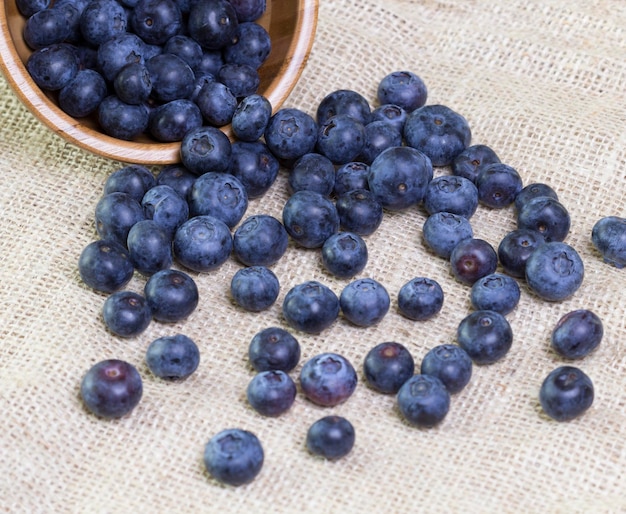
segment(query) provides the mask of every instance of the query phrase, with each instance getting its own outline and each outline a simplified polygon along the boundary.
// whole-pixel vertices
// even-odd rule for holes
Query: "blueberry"
[[[420,369],[420,374],[434,376],[441,380],[450,394],[454,394],[459,392],[469,383],[472,373],[472,361],[470,357],[464,349],[457,345],[451,344],[443,344],[433,348],[427,352],[422,361]]]
[[[80,389],[81,398],[89,411],[98,416],[107,419],[119,418],[129,413],[137,406],[141,399],[143,391],[142,379],[136,368],[127,362],[115,359],[109,359],[97,363],[90,368],[82,379]]]
[[[220,68],[224,63],[223,55],[221,50],[209,50],[203,47],[203,53],[199,63],[194,69],[195,75],[204,74],[208,74],[216,76]]]
[[[255,67],[246,64],[236,63],[230,63],[226,62],[220,69],[216,78],[228,88],[236,98],[244,98],[250,95],[256,94],[260,83],[260,77]]]
[[[545,413],[556,421],[568,421],[580,416],[590,408],[594,399],[594,387],[590,378],[581,369],[571,366],[561,366],[549,373],[542,383],[539,393],[540,403]]]
[[[476,180],[476,186],[478,190],[478,196],[479,200],[482,204],[492,208],[503,208],[513,204],[517,195],[523,188],[522,180],[518,172],[512,167],[503,163],[494,163],[492,164],[484,165],[480,170]]]
[[[517,222],[518,228],[534,230],[540,233],[547,242],[552,241],[563,241],[569,232],[571,223],[570,216],[566,208],[556,199],[549,197],[536,197],[525,202],[521,207],[517,214]]]
[[[160,102],[168,102],[172,100],[190,98],[194,85],[194,74],[192,70],[184,60],[173,54],[163,53],[153,57],[146,61],[146,67],[149,73],[152,86],[152,96]]]
[[[404,383],[413,376],[415,367],[414,359],[408,349],[402,344],[395,342],[383,342],[372,348],[367,354],[364,360],[363,370],[366,380],[370,387],[379,392],[387,394],[396,394]]]
[[[94,290],[106,293],[111,293],[125,286],[132,279],[134,268],[127,250],[124,245],[112,240],[97,240],[87,245],[82,251],[78,261],[79,273],[83,282]]]
[[[77,56],[67,45],[59,44],[54,44],[37,50],[30,55],[26,63],[26,67],[32,79],[41,89],[49,91],[56,91],[60,90],[70,83],[75,77],[79,70],[79,62]]]
[[[246,395],[248,401],[255,411],[264,416],[276,417],[279,416],[291,408],[295,400],[297,389],[295,383],[291,377],[283,371],[277,370],[270,370],[266,371],[262,371],[255,375],[249,383],[247,388]]]
[[[384,121],[388,123],[398,130],[402,134],[404,129],[404,125],[406,121],[407,113],[402,107],[392,104],[383,104],[376,108],[371,113],[370,123],[376,121]]]
[[[350,282],[342,291],[340,295],[340,307],[344,317],[352,323],[358,326],[365,327],[373,326],[381,321],[388,312],[390,305],[390,297],[386,289],[382,284],[371,278],[362,278]]]
[[[141,203],[145,218],[154,221],[163,229],[170,239],[174,236],[175,232],[179,226],[187,220],[189,216],[189,208],[187,203],[173,188],[168,185],[162,184],[150,188],[143,197]]]
[[[81,118],[89,115],[96,111],[98,107],[107,94],[107,86],[103,77],[97,71],[86,69],[78,71],[74,78],[60,90],[58,99],[59,105],[64,112],[75,118]]]
[[[617,216],[607,216],[599,219],[594,225],[592,229],[591,239],[594,246],[600,253],[605,262],[621,269],[626,265],[626,218],[622,218]]]
[[[404,419],[413,425],[421,427],[431,427],[441,422],[448,413],[450,405],[450,395],[442,381],[434,376],[417,374],[405,382],[399,390],[397,396],[397,405]]]
[[[102,239],[115,240],[126,247],[128,234],[133,225],[141,220],[145,219],[142,207],[138,201],[134,199],[131,195],[123,192],[112,192],[101,197],[96,205],[95,212],[95,223],[97,232]]]
[[[314,119],[309,115],[303,111],[295,108],[282,108],[275,113],[270,119],[264,133],[265,141],[271,152],[280,160],[294,160],[301,156],[314,150],[317,140],[318,126]]]
[[[205,447],[203,459],[206,468],[210,475],[219,482],[232,486],[240,486],[253,481],[262,469],[264,458],[263,448],[257,436],[251,432],[240,429],[227,429],[220,432],[211,438]]]
[[[105,301],[103,307],[103,317],[105,324],[110,331],[116,335],[122,337],[133,337],[138,335],[144,331],[148,326],[152,318],[152,314],[149,306],[145,298],[140,294],[130,291],[117,291],[110,295]]]
[[[486,365],[494,363],[502,359],[512,347],[513,335],[511,327],[503,315],[495,311],[482,310],[471,313],[460,322],[457,328],[457,341],[460,347],[465,350],[474,363],[481,365]]]
[[[549,185],[542,183],[531,183],[524,187],[516,197],[514,204],[517,211],[521,210],[524,204],[533,199],[539,197],[549,197],[558,200],[558,196],[555,190]]]
[[[237,98],[229,88],[220,82],[214,81],[208,81],[202,87],[195,97],[195,102],[205,120],[211,125],[215,127],[223,127],[231,122],[237,107]]]
[[[118,35],[125,33],[127,29],[128,23],[127,13],[123,6],[115,0],[92,0],[85,8],[81,14],[80,23],[81,34],[88,43],[92,45],[97,46]]]
[[[242,183],[234,176],[227,173],[209,172],[202,175],[195,181],[189,194],[188,201],[191,216],[209,215],[219,219],[225,223],[229,228],[233,228],[243,218],[248,206],[248,196]]]
[[[468,285],[471,285],[481,278],[495,272],[497,267],[498,261],[496,250],[487,241],[476,238],[469,238],[461,241],[455,246],[450,255],[450,260],[451,270],[454,276],[461,282]]]
[[[200,110],[195,103],[187,99],[177,99],[155,107],[150,113],[148,129],[150,134],[157,140],[161,142],[174,142],[181,141],[187,133],[201,126],[203,122]]]
[[[340,89],[332,92],[322,99],[318,106],[316,113],[317,124],[323,125],[330,117],[338,115],[346,115],[363,125],[369,124],[371,115],[371,108],[367,99],[360,94],[352,90],[344,89]]]
[[[230,2],[226,0],[197,0],[192,4],[189,15],[188,22],[188,29],[190,36],[200,44],[203,48],[211,50],[218,50],[233,42],[236,36],[238,23],[237,14],[234,8]]]
[[[174,54],[183,60],[190,68],[194,69],[199,65],[202,58],[203,51],[201,46],[192,38],[183,34],[176,34],[169,38],[165,43],[163,47],[163,53]]]
[[[396,71],[385,76],[379,83],[377,91],[377,97],[380,104],[391,104],[398,105],[406,111],[411,112],[425,104],[427,97],[427,89],[425,84],[421,78],[414,73],[409,71]]]
[[[103,193],[105,195],[115,192],[119,192],[126,193],[139,202],[141,202],[146,192],[156,185],[156,180],[154,176],[147,167],[140,165],[128,165],[114,171],[109,176],[104,184]]]
[[[439,212],[429,216],[426,220],[423,226],[423,237],[424,241],[429,248],[433,250],[435,254],[445,259],[449,259],[454,248],[462,241],[473,237],[473,229],[468,219],[462,216],[456,214],[444,212]]]
[[[302,391],[306,398],[315,403],[322,406],[335,406],[347,400],[353,393],[357,385],[357,374],[351,363],[344,356],[334,353],[323,353],[313,357],[304,364],[300,373],[300,383]]]
[[[60,9],[46,8],[37,11],[28,16],[22,32],[24,40],[31,49],[36,50],[55,44],[63,43],[68,37],[70,33],[70,27],[67,22],[64,12]]]
[[[306,439],[306,445],[309,452],[314,455],[323,457],[329,460],[336,460],[344,457],[352,450],[355,440],[355,431],[353,426],[346,418],[339,416],[326,416],[313,423],[308,429]]]
[[[343,164],[353,161],[360,155],[365,143],[365,130],[363,124],[348,115],[344,114],[329,117],[325,122],[319,124],[317,139],[317,150],[336,164]]]
[[[186,200],[193,184],[196,180],[197,176],[189,171],[183,164],[173,164],[164,166],[157,175],[156,179],[158,185],[165,185],[169,186],[177,192],[181,198]]]
[[[367,124],[364,128],[364,142],[363,147],[359,155],[357,156],[358,160],[370,165],[379,154],[387,148],[401,146],[402,144],[402,133],[392,125],[385,121],[375,121]]]
[[[333,275],[339,278],[350,278],[358,274],[365,268],[368,258],[368,252],[366,244],[358,234],[347,232],[338,232],[327,239],[322,246],[321,257],[324,268]]]
[[[278,175],[280,165],[278,161],[270,151],[266,144],[261,141],[250,142],[240,141],[235,141],[232,145],[232,153],[229,172],[241,182],[245,189],[249,199],[261,197],[268,191],[275,181]]]
[[[218,128],[206,126],[199,126],[186,133],[182,140],[180,152],[181,160],[186,169],[198,175],[201,175],[208,172],[223,172],[228,170],[230,166],[230,161],[232,154],[232,144],[226,135]]]
[[[219,268],[229,257],[232,250],[232,235],[227,225],[217,217],[207,216],[194,216],[180,226],[175,233],[173,241],[173,254],[176,261],[189,269],[199,272],[207,272]]]
[[[333,291],[326,286],[316,281],[307,281],[291,288],[285,296],[282,308],[284,317],[291,328],[307,333],[316,334],[327,328],[337,319],[340,309],[339,300]]]
[[[603,337],[604,331],[601,319],[592,311],[585,309],[579,309],[568,313],[561,317],[551,334],[551,347],[562,357],[569,359],[579,359],[585,357],[594,350],[600,343]]]
[[[456,156],[452,163],[452,171],[454,175],[463,177],[475,183],[479,172],[481,171],[482,167],[494,163],[499,163],[500,160],[495,151],[486,145],[478,144],[469,146]]]
[[[526,263],[525,275],[527,283],[531,290],[541,298],[550,301],[561,301],[573,295],[582,283],[584,276],[584,263],[574,248],[564,242],[547,242],[538,246],[531,254]]]
[[[261,17],[266,10],[266,0],[230,0],[230,2],[233,6],[236,12],[238,21],[242,23],[245,22],[251,22],[256,20]]]
[[[133,105],[124,103],[116,95],[109,95],[103,99],[98,108],[97,113],[97,118],[100,126],[105,133],[110,136],[119,139],[130,141],[145,132],[148,128],[150,119],[148,110],[145,105]]]
[[[521,294],[519,286],[516,280],[510,276],[498,273],[492,273],[477,280],[472,286],[470,295],[472,306],[477,310],[492,310],[504,315],[508,314],[517,306]]]
[[[342,165],[336,168],[335,175],[335,181],[333,189],[333,193],[338,197],[347,192],[357,189],[368,189],[369,187],[368,183],[369,165],[358,161],[354,161]]]
[[[16,0],[16,6],[22,15],[27,18],[40,11],[45,9],[49,7],[51,0]]]
[[[238,270],[232,278],[230,287],[233,298],[237,304],[247,311],[258,312],[268,309],[276,300],[278,296],[280,287],[279,281],[275,274],[269,269],[263,266],[253,266]]]
[[[477,188],[472,181],[460,176],[454,176],[442,175],[431,180],[428,186],[424,199],[424,206],[429,214],[433,214],[437,212],[447,212],[456,214],[464,217],[468,219],[474,214],[478,206],[479,197]]]
[[[433,168],[430,160],[423,152],[407,146],[399,146],[386,149],[371,164],[368,176],[368,185],[378,202],[386,209],[396,211],[403,210],[420,203],[426,194],[428,183],[433,179]]]
[[[262,137],[268,125],[272,112],[272,107],[270,102],[264,96],[257,94],[252,94],[241,100],[233,114],[232,119],[232,127],[233,133],[238,140],[252,142],[256,141]]]
[[[307,153],[296,160],[289,174],[288,181],[289,188],[292,193],[302,190],[308,190],[317,192],[325,196],[329,196],[333,190],[335,183],[335,168],[332,161],[327,157],[318,153]]]
[[[189,98],[191,101],[196,102],[198,97],[202,91],[205,85],[211,82],[215,82],[216,80],[215,76],[207,72],[199,71],[194,71],[194,83],[193,90]]]
[[[147,219],[139,221],[132,226],[128,234],[127,245],[132,263],[137,271],[144,275],[149,276],[161,270],[168,269],[172,264],[172,251],[171,238],[170,234],[155,221]]]
[[[544,242],[544,238],[539,232],[529,229],[517,229],[507,233],[500,242],[497,251],[499,261],[506,272],[516,278],[524,278],[525,274],[526,262],[536,247]]]
[[[416,321],[423,321],[431,318],[441,311],[444,300],[444,293],[438,282],[432,279],[424,277],[416,277],[405,283],[398,292],[398,308],[401,314],[407,318]]]
[[[130,24],[134,32],[148,44],[155,45],[163,45],[172,37],[179,33],[183,27],[183,21],[182,14],[177,4],[174,0],[139,0],[133,10],[130,19]]]
[[[406,120],[403,134],[407,145],[421,151],[429,157],[433,166],[443,166],[451,164],[458,155],[469,146],[471,139],[471,133],[469,125],[465,118],[448,107],[434,104],[436,105],[426,105],[415,110],[408,115]]]
[[[178,270],[169,269],[160,271],[152,275],[145,284],[144,294],[151,309],[154,320],[165,322],[177,322],[186,319],[197,307],[199,298],[198,289],[193,279],[185,273]]]
[[[121,33],[98,46],[97,51],[97,65],[99,70],[107,81],[113,82],[122,69],[129,64],[134,64],[145,65],[145,60],[144,51],[145,47],[142,41],[136,34],[130,33]]]
[[[288,245],[288,234],[280,221],[269,215],[260,214],[248,217],[237,228],[233,236],[233,250],[237,259],[247,266],[270,266],[278,262],[285,252]]]
[[[200,360],[200,353],[197,344],[190,338],[182,334],[159,337],[151,342],[147,349],[145,357],[146,363],[151,372],[157,377],[169,380],[181,380],[186,378],[195,372],[198,367]]]
[[[357,234],[360,236],[368,236],[375,232],[381,224],[384,214],[383,207],[375,198],[372,192],[366,189],[353,189],[338,196],[335,204],[339,218],[340,226],[343,230]]]
[[[290,237],[300,246],[307,248],[320,248],[327,238],[339,231],[339,217],[335,205],[328,197],[313,191],[302,190],[295,193],[286,201],[282,211],[283,224]]]
[[[223,52],[225,62],[245,64],[257,69],[265,62],[271,51],[272,46],[270,36],[266,29],[260,24],[253,22],[239,23],[236,32],[234,42],[224,48]]]
[[[152,82],[150,74],[147,67],[140,63],[131,63],[124,66],[116,75],[113,84],[114,90],[119,99],[128,104],[134,105],[138,105],[142,104],[148,100],[152,91]]]
[[[252,339],[249,346],[248,353],[249,359],[253,367],[257,372],[273,370],[280,370],[287,373],[294,369],[299,362],[301,354],[300,345],[298,341],[291,333],[284,329],[279,327],[268,327],[255,334]]]

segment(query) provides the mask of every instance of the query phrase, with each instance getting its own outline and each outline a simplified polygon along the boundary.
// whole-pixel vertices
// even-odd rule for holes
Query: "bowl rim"
[[[0,69],[15,94],[33,115],[52,131],[70,143],[99,156],[127,163],[156,165],[180,163],[180,142],[166,143],[146,143],[121,140],[89,128],[65,113],[47,97],[30,76],[16,49],[11,37],[6,10],[6,1],[0,11]],[[293,33],[300,36],[291,39],[287,54],[290,58],[285,59],[263,94],[271,103],[273,112],[279,109],[293,89],[308,59],[314,42],[318,18],[319,0],[298,0],[296,25]],[[232,139],[231,126],[220,127]]]

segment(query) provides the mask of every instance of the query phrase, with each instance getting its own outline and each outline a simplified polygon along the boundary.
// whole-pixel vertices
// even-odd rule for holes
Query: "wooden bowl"
[[[73,144],[101,156],[128,163],[157,164],[167,164],[179,162],[180,143],[162,143],[143,135],[135,141],[125,141],[110,137],[102,132],[94,116],[78,119],[72,118],[60,109],[53,95],[43,91],[34,83],[24,65],[32,51],[26,44],[22,35],[25,19],[18,11],[15,0],[5,0],[0,7],[0,68],[18,97],[34,115],[52,130]],[[266,13],[257,21],[270,33],[272,49],[268,58],[259,70],[261,80],[258,92],[269,100],[275,111],[280,107],[295,85],[300,76],[308,58],[313,43],[317,22],[318,0],[268,0]],[[228,126],[221,129],[232,139],[232,129]]]

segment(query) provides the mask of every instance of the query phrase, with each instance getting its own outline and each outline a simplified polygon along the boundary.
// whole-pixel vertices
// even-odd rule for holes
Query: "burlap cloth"
[[[281,302],[288,288],[307,279],[320,280],[339,294],[346,281],[335,280],[322,270],[318,252],[291,247],[274,269],[282,284],[278,301],[267,313],[245,313],[229,299],[229,280],[240,265],[231,260],[215,272],[195,276],[201,293],[199,308],[186,322],[173,325],[154,323],[138,338],[126,341],[108,334],[100,315],[104,297],[82,285],[76,268],[80,251],[95,238],[93,212],[107,175],[122,165],[71,147],[37,121],[18,101],[2,78],[0,89],[0,510],[10,512],[616,512],[626,510],[626,378],[626,273],[604,264],[590,242],[591,227],[601,215],[626,215],[626,3],[619,0],[468,1],[321,0],[316,41],[307,67],[286,104],[314,113],[318,102],[333,89],[352,88],[374,101],[378,80],[391,71],[408,68],[423,77],[429,89],[429,103],[443,103],[463,114],[471,124],[474,143],[489,144],[525,180],[551,183],[573,216],[568,242],[580,252],[585,264],[585,282],[572,298],[559,304],[540,301],[522,284],[522,302],[508,317],[514,332],[514,347],[500,363],[476,368],[469,387],[453,398],[449,415],[434,429],[415,429],[401,421],[393,397],[377,394],[364,385],[361,369],[365,353],[377,343],[393,340],[406,344],[418,363],[429,347],[454,341],[458,322],[471,311],[468,288],[453,280],[447,263],[425,250],[420,233],[426,214],[420,209],[386,215],[380,230],[367,239],[371,259],[363,274],[384,283],[392,298],[392,310],[376,328],[358,329],[341,319],[318,337],[298,333],[303,360],[325,350],[345,354],[359,371],[360,384],[352,398],[336,408],[320,408],[299,396],[290,412],[276,419],[260,417],[245,402],[245,389],[253,373],[246,360],[249,341],[261,328],[284,324]],[[550,332],[561,315],[576,308],[590,308],[604,320],[605,338],[597,351],[577,364],[595,381],[596,401],[584,417],[569,423],[555,423],[541,413],[537,393],[545,375],[563,362],[549,348]],[[80,379],[92,364],[106,358],[122,358],[136,365],[144,378],[144,397],[134,412],[121,420],[105,422],[85,412],[78,394]],[[214,433],[229,426],[253,430],[265,445],[265,468],[252,484],[239,488],[221,487],[205,473],[202,461],[203,446]],[[151,376],[144,363],[145,348],[155,337],[180,331],[199,344],[203,361],[195,374],[184,383],[166,383]],[[357,442],[349,457],[334,463],[310,457],[303,443],[310,423],[332,412],[348,417],[356,428]],[[439,280],[446,294],[443,310],[435,319],[422,323],[405,320],[397,311],[396,296],[402,284],[420,274]],[[479,208],[472,222],[476,235],[496,245],[515,224],[514,211]],[[280,214],[287,195],[285,171],[265,198],[251,201],[248,213]],[[128,287],[141,292],[144,280],[136,276]]]

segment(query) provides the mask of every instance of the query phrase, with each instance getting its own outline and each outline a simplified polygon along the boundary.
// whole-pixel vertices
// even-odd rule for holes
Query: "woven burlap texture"
[[[540,300],[521,282],[522,298],[516,310],[507,316],[514,332],[513,348],[501,362],[476,368],[469,386],[453,397],[448,417],[436,428],[419,429],[402,422],[393,397],[377,394],[365,385],[361,370],[365,354],[377,343],[394,340],[408,346],[418,365],[426,351],[437,344],[454,342],[457,324],[471,311],[468,287],[454,281],[447,262],[431,254],[422,243],[423,208],[386,214],[379,231],[368,237],[369,263],[362,274],[384,283],[393,301],[389,313],[376,328],[356,328],[341,318],[319,336],[295,333],[302,347],[301,363],[323,350],[342,353],[357,367],[360,382],[353,397],[335,408],[319,408],[299,395],[292,409],[279,418],[262,418],[247,405],[244,391],[253,374],[246,357],[251,336],[267,326],[287,326],[280,311],[283,297],[294,284],[315,278],[339,294],[348,281],[331,278],[322,268],[319,251],[292,247],[273,269],[282,284],[278,302],[265,313],[247,313],[236,307],[229,295],[230,278],[242,266],[231,259],[217,271],[194,275],[200,290],[200,305],[187,321],[171,325],[154,322],[142,336],[126,341],[108,333],[100,315],[104,298],[81,283],[76,266],[81,250],[96,237],[92,215],[107,176],[123,164],[99,158],[68,144],[37,121],[0,79],[0,319],[0,510],[7,512],[567,512],[617,512],[626,510],[626,346],[626,271],[607,266],[591,243],[591,228],[602,215],[626,216],[626,4],[620,0],[472,0],[321,0],[317,35],[307,67],[285,105],[314,113],[319,100],[335,89],[348,88],[362,93],[375,106],[376,84],[389,72],[406,68],[422,76],[429,89],[428,103],[446,104],[469,119],[475,143],[488,144],[529,183],[541,181],[552,185],[571,214],[572,226],[566,241],[576,248],[585,262],[585,282],[572,298],[556,304]],[[565,362],[549,349],[550,333],[561,315],[578,308],[591,309],[601,317],[606,333],[599,349],[577,364],[594,380],[595,403],[583,417],[568,423],[553,422],[541,412],[537,395],[544,376]],[[123,358],[137,366],[144,380],[144,398],[130,416],[106,422],[87,413],[78,397],[81,378],[91,365],[105,358]],[[223,428],[239,427],[255,431],[265,448],[265,465],[254,483],[238,488],[221,486],[204,472],[202,454],[206,440]],[[148,343],[158,336],[177,333],[191,336],[202,350],[198,372],[182,383],[167,383],[152,377],[143,360]],[[303,441],[313,421],[330,413],[346,416],[356,428],[356,444],[350,456],[332,463],[308,455]],[[440,315],[426,322],[412,322],[398,314],[396,297],[401,285],[417,275],[437,279],[447,295]],[[475,235],[495,245],[516,225],[514,210],[480,207],[472,220]],[[250,202],[247,214],[266,213],[279,217],[288,194],[284,169],[268,195]],[[128,288],[141,292],[145,280],[136,275]]]

